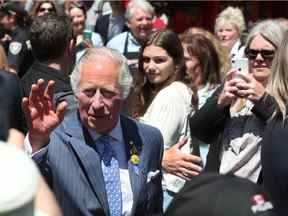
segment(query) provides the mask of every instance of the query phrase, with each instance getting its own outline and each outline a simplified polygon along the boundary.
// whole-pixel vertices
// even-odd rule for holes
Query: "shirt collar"
[[[133,32],[128,32],[129,35],[127,36],[131,38],[131,42],[136,45],[141,46],[140,44],[136,39],[132,33]]]
[[[116,125],[108,134],[110,136],[114,139],[118,141],[122,141],[123,139],[122,129],[120,121],[120,119],[119,117]],[[93,140],[95,141],[102,135],[98,133],[94,130],[88,128],[88,130]]]

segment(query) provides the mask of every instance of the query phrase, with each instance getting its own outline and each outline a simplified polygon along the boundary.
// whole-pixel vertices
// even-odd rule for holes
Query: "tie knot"
[[[98,144],[99,144],[101,157],[105,165],[108,166],[106,165],[110,166],[110,164],[111,160],[114,155],[113,148],[112,150],[111,142],[112,138],[108,135],[103,135],[97,140]]]

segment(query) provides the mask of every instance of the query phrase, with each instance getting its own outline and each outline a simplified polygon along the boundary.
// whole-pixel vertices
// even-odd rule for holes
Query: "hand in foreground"
[[[235,69],[231,69],[227,74],[223,89],[218,98],[218,105],[226,106],[227,105],[231,105],[231,104],[237,97],[237,93],[238,89],[236,85],[236,83],[240,80],[238,79],[234,79],[234,78],[236,71]]]
[[[257,81],[251,73],[239,73],[239,75],[238,75],[243,81],[236,83],[236,87],[238,88],[237,95],[238,93],[239,97],[246,98],[252,101],[258,101],[264,95],[265,91],[265,87],[258,81]]]
[[[43,147],[44,145],[48,143],[50,134],[60,123],[64,119],[64,114],[68,105],[66,102],[61,102],[55,110],[53,102],[53,94],[55,82],[50,80],[45,88],[44,79],[39,79],[36,84],[32,84],[29,98],[25,97],[22,101],[22,108],[24,112],[27,122],[29,129],[29,140],[32,146],[33,152],[37,151]]]
[[[186,180],[189,180],[194,176],[198,175],[202,170],[202,165],[201,167],[202,162],[200,157],[194,155],[188,154],[186,154],[180,151],[181,147],[185,145],[189,139],[185,138],[170,148],[166,150],[165,150],[162,162],[162,166],[164,170],[168,173],[173,174],[182,178]]]

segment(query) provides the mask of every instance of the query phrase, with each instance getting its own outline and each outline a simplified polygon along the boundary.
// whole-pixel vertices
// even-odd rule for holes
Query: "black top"
[[[94,31],[95,32],[100,34],[104,45],[106,45],[108,41],[108,33],[110,18],[111,14],[107,14],[102,16],[101,16],[97,18],[95,26]],[[128,27],[124,24],[122,31],[123,32],[128,31]]]
[[[21,107],[22,94],[20,82],[16,75],[5,71],[0,71],[0,120],[1,124],[0,131],[0,140],[7,140],[8,130],[10,128],[14,128],[19,130],[25,133],[25,122]]]
[[[272,201],[277,212],[281,216],[288,216],[288,207],[287,203],[288,197],[288,160],[287,162],[288,154],[288,142],[287,144],[288,136],[288,132],[287,121],[284,122],[281,118],[275,118],[270,124],[264,135],[262,143],[261,159],[262,161],[262,173],[264,185],[268,192],[270,193]]]
[[[10,43],[9,42],[9,47],[7,55],[8,60],[8,64],[14,68],[15,68],[17,73],[20,78],[25,74],[28,69],[32,64],[34,60],[34,58],[32,54],[31,45],[29,39],[29,35],[28,30],[20,27],[17,27],[12,33],[11,35],[12,39]]]
[[[41,78],[45,80],[47,82],[50,80],[54,80],[55,84],[54,93],[72,91],[72,89],[70,85],[70,81],[69,76],[62,71],[57,70],[37,61],[36,60],[27,72],[22,78],[21,80],[24,91],[24,96],[28,97],[31,89],[31,85],[37,82],[37,80]]]
[[[219,106],[217,103],[218,97],[222,90],[222,85],[215,92],[207,101],[205,105],[190,118],[189,123],[190,124],[191,136],[194,136],[202,141],[206,143],[210,143],[210,146],[207,158],[207,161],[205,169],[207,171],[218,172],[220,167],[220,155],[222,147],[222,137],[226,121],[230,116],[230,106]],[[277,106],[275,101],[273,97],[265,94],[260,100],[254,103],[254,106],[251,111],[258,118],[262,120],[264,124],[271,117]]]

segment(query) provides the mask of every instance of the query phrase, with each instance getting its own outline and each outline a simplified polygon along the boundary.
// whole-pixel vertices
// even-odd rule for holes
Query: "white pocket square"
[[[160,170],[155,170],[157,171],[152,171],[148,172],[147,176],[147,180],[146,183],[150,183],[149,182],[160,174]]]

